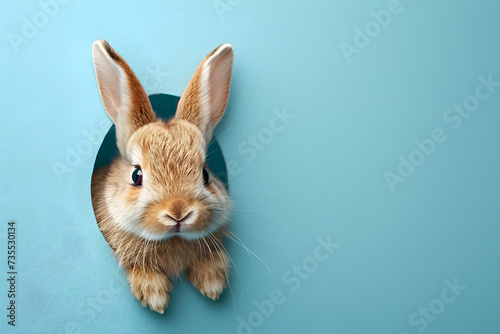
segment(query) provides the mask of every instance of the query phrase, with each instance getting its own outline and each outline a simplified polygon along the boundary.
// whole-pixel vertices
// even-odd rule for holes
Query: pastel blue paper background
[[[468,286],[466,290],[425,328],[425,333],[498,333],[500,329],[500,206],[500,87],[455,130],[442,119],[446,110],[475,92],[479,75],[500,82],[499,1],[401,1],[401,12],[348,63],[340,48],[342,42],[353,44],[356,29],[373,20],[371,12],[387,8],[387,1],[115,1],[68,1],[16,51],[9,40],[10,32],[20,35],[25,18],[29,21],[43,9],[38,1],[0,1],[0,169],[2,176],[0,191],[0,302],[2,309],[0,332],[41,333],[237,333],[240,320],[256,313],[255,303],[269,298],[272,291],[279,288],[287,299],[251,331],[258,333],[416,333],[424,327],[410,324],[409,316],[440,297],[446,279]],[[233,231],[268,267],[231,240],[226,243],[238,271],[232,270],[232,294],[227,290],[218,303],[203,298],[183,277],[175,283],[171,306],[163,316],[143,308],[130,294],[123,275],[95,223],[90,201],[90,176],[99,145],[91,144],[84,133],[103,125],[112,126],[99,100],[91,57],[92,41],[104,38],[126,59],[150,94],[159,92],[180,95],[201,59],[219,43],[232,43],[236,53],[229,109],[215,132],[227,160],[236,164],[229,181],[236,208],[233,217]],[[417,147],[413,141],[427,139],[435,128],[441,128],[448,137],[403,183],[398,183],[392,192],[384,177],[385,171],[397,172],[400,155],[407,158]],[[18,222],[18,270],[17,327],[7,326],[5,265],[8,219]],[[312,256],[320,238],[329,237],[341,246],[293,291],[282,275]],[[250,138],[269,128],[277,110],[294,116],[253,158],[248,151]],[[53,168],[55,163],[65,164],[68,151],[88,148],[83,158],[59,178]],[[221,15],[213,5],[227,4]]]

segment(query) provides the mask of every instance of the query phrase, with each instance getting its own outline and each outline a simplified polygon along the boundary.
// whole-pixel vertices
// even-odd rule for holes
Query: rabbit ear
[[[214,50],[201,62],[180,99],[177,110],[176,118],[187,120],[197,126],[202,132],[208,144],[212,136],[213,129],[222,117],[226,108],[228,100],[230,88],[233,59],[233,50],[231,45],[227,44],[223,44]]]
[[[98,40],[93,43],[93,58],[97,81],[98,86],[102,102],[106,111],[116,126],[117,145],[122,156],[126,155],[125,148],[128,140],[134,131],[140,127],[151,122],[155,121],[156,117],[148,97],[144,89],[135,75],[128,65],[105,40]]]

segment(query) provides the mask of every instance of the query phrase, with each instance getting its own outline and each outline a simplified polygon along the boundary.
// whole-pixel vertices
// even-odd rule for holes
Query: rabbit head
[[[205,167],[205,159],[214,128],[224,114],[229,96],[233,58],[232,45],[223,44],[208,54],[199,66],[180,99],[175,117],[168,121],[157,119],[145,90],[129,66],[105,40],[99,40],[93,43],[93,55],[98,87],[104,108],[116,126],[116,141],[120,156],[108,167],[101,189],[97,190],[100,195],[98,206],[105,207],[106,219],[113,221],[117,228],[148,240],[164,240],[174,236],[187,239],[202,238],[223,226],[226,222],[229,214],[230,200],[224,185]]]

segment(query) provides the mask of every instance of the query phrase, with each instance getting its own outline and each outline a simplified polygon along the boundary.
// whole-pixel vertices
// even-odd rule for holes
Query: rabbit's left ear
[[[180,119],[184,119],[196,125],[204,135],[207,145],[212,137],[213,129],[222,117],[226,108],[228,100],[230,88],[233,60],[233,50],[231,45],[227,44],[222,44],[206,56],[197,69],[180,99],[177,110],[176,118]]]
[[[118,148],[122,156],[126,158],[126,145],[128,140],[135,130],[142,126],[154,121],[156,117],[148,97],[143,87],[129,66],[107,42],[103,40],[98,40],[93,43],[93,57],[98,87],[103,105],[106,111],[116,126],[116,139]]]

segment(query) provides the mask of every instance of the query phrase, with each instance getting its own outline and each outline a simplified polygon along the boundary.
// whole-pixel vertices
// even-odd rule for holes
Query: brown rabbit
[[[200,64],[180,99],[175,117],[167,122],[157,119],[144,89],[126,62],[103,39],[93,43],[93,56],[98,86],[103,105],[116,127],[116,141],[120,156],[109,165],[95,171],[92,178],[92,202],[98,225],[120,263],[126,270],[132,293],[142,304],[162,314],[169,303],[169,294],[172,289],[171,279],[186,271],[187,277],[202,294],[215,300],[220,296],[228,279],[228,257],[222,244],[230,209],[230,199],[222,182],[215,178],[204,164],[208,144],[211,140],[213,129],[224,114],[229,94],[233,59],[233,48],[228,44],[223,44],[211,52]]]

